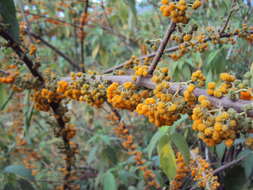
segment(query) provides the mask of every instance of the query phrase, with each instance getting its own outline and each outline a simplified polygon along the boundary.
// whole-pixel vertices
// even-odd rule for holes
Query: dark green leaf
[[[18,42],[19,40],[19,27],[18,22],[16,16],[16,12],[15,5],[13,0],[1,0],[0,3],[0,14],[2,18],[2,21],[0,18],[0,22],[2,22],[5,24],[7,28],[8,33],[9,33],[14,40]]]
[[[175,144],[178,149],[182,154],[186,162],[188,163],[190,159],[190,153],[188,145],[184,137],[184,136],[179,133],[175,133],[171,135],[171,139],[174,144]]]
[[[152,154],[157,144],[162,137],[167,134],[169,127],[170,126],[166,126],[159,128],[156,133],[155,133],[150,141],[149,145],[147,146],[146,150],[148,153],[148,157],[151,158],[152,156]]]
[[[22,190],[34,190],[36,189],[32,186],[33,185],[26,180],[22,179],[21,179],[19,180],[18,181],[18,182]]]

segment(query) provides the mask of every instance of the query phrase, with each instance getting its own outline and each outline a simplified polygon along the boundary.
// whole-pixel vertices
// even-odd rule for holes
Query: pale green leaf
[[[176,175],[176,161],[175,154],[170,144],[170,137],[168,136],[164,136],[160,141],[158,147],[158,153],[160,160],[160,166],[162,170],[171,181]]]
[[[105,173],[103,177],[103,190],[117,190],[117,186],[115,178],[113,174],[109,171]]]

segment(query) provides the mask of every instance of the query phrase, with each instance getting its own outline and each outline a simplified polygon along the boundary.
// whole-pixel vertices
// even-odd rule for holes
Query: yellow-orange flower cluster
[[[192,118],[194,122],[193,121],[192,129],[198,131],[198,137],[204,141],[208,146],[213,146],[220,143],[224,141],[225,145],[229,147],[232,146],[237,134],[237,121],[232,117],[231,117],[229,113],[224,111],[219,113],[212,113],[211,107],[211,103],[209,102],[205,96],[200,96],[198,100],[200,104],[196,106],[193,110],[193,113]]]
[[[107,96],[108,102],[112,104],[113,106],[117,108],[130,110],[133,111],[136,107],[143,99],[144,98],[149,96],[149,94],[148,90],[141,90],[137,91],[136,88],[136,87],[133,83],[129,82],[126,83],[120,86],[118,83],[112,83],[107,89]]]
[[[193,82],[197,82],[198,85],[202,87],[205,85],[205,81],[206,79],[202,72],[200,70],[196,70],[198,71],[192,73],[191,79]]]
[[[189,166],[186,165],[188,164],[186,164],[182,155],[180,152],[177,152],[176,157],[176,164],[177,168],[176,169],[176,174],[175,178],[171,181],[170,186],[170,190],[178,190],[182,187],[184,178],[188,176],[190,172]]]
[[[184,92],[183,91],[184,99],[185,101],[192,105],[195,103],[196,99],[196,98],[193,93],[194,89],[195,89],[195,85],[193,84],[189,84]]]
[[[180,0],[180,1],[176,3],[177,2],[170,2],[167,0],[163,0],[162,3],[163,4],[160,8],[161,12],[162,12],[163,16],[170,17],[174,23],[180,23],[187,24],[189,22],[189,18],[186,15],[186,11],[188,8],[188,7],[185,0]]]
[[[60,102],[63,97],[63,96],[58,94],[53,91],[51,91],[45,88],[41,89],[43,90],[34,90],[33,94],[32,95],[32,99],[35,103],[35,108],[38,110],[48,112],[50,109],[50,103],[56,102],[54,103],[56,103]]]
[[[161,13],[162,11],[163,16],[170,17],[173,22],[176,23],[181,23],[186,24],[189,22],[189,18],[186,16],[186,12],[190,5],[187,5],[186,0],[180,0],[177,2],[172,2],[168,0],[162,0],[161,2],[162,6],[160,7]],[[192,4],[191,8],[194,10],[200,7],[202,4],[200,0],[194,0],[196,1]]]
[[[192,158],[190,162],[191,174],[193,176],[193,180],[197,182],[199,187],[202,188],[206,188],[212,190],[217,190],[220,185],[218,181],[218,177],[213,175],[213,169],[211,168],[209,163],[199,155],[197,154],[195,158]]]

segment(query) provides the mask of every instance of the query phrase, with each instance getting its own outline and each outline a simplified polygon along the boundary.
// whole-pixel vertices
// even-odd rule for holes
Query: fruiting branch
[[[206,90],[200,88],[196,88],[193,92],[196,97],[198,97],[202,95],[206,96],[213,106],[218,107],[222,107],[226,109],[232,108],[238,112],[239,113],[243,112],[245,108],[245,106],[249,105],[253,105],[253,101],[245,100],[240,100],[234,101],[229,98],[229,97],[225,96],[221,98],[217,98],[209,95],[207,94]],[[127,75],[117,76],[112,76],[102,75],[100,76],[95,76],[96,80],[106,81],[115,82],[121,84],[132,81],[132,76]],[[170,86],[168,90],[169,93],[173,93],[177,92],[181,95],[183,95],[183,93],[187,87],[187,85],[182,85],[181,83],[173,82],[168,86]],[[150,77],[142,77],[139,82],[138,84],[140,87],[144,87],[150,89],[155,89],[156,85],[156,84],[152,82]],[[249,117],[253,117],[253,109],[249,111],[248,110],[247,114]],[[67,77],[62,79],[66,81],[71,81],[71,78]],[[93,80],[95,79],[90,79]]]
[[[103,74],[107,74],[112,72],[118,69],[122,68],[126,65],[127,65],[129,61],[127,61],[123,63],[108,69],[103,72]],[[230,33],[223,33],[219,35],[219,38],[228,38],[233,36],[237,36],[241,33],[237,32],[232,32]],[[164,50],[164,53],[171,53],[176,51],[180,49],[179,45],[177,46],[171,47]],[[141,56],[136,59],[142,60],[146,58],[151,58],[155,56],[156,54],[156,52],[155,52],[142,56]],[[202,43],[208,42],[212,40],[214,38],[210,37],[208,37],[204,39]],[[185,44],[185,47],[189,47],[191,45],[189,44]],[[253,34],[253,31],[250,31],[249,34]]]

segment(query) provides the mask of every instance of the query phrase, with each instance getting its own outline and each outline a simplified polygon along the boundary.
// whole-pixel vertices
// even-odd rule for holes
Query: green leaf
[[[170,135],[174,134],[176,132],[176,128],[179,126],[188,119],[188,115],[187,114],[183,114],[182,113],[181,118],[174,122],[174,123],[169,129],[169,131]]]
[[[96,147],[93,147],[90,151],[88,155],[87,163],[89,163],[89,164],[93,161],[95,160],[97,151],[98,151],[98,146],[94,146]]]
[[[18,182],[22,190],[34,190],[36,189],[32,186],[33,185],[26,180],[22,179],[21,179],[19,180],[18,181]]]
[[[1,14],[0,22],[3,22],[7,27],[7,31],[11,36],[14,40],[18,42],[19,40],[19,25],[16,16],[16,12],[15,5],[13,0],[1,0],[0,3],[0,16]]]
[[[179,133],[174,133],[171,137],[172,142],[175,144],[178,149],[182,154],[184,158],[184,160],[188,163],[189,163],[190,157],[190,153],[188,145],[184,137],[184,136]]]
[[[3,98],[0,98],[0,102],[1,104],[0,110],[4,110],[5,108],[12,99],[13,95],[14,97],[15,92],[13,91],[11,91],[11,92],[8,96],[6,100],[4,101],[1,100]],[[2,89],[0,85],[0,93],[2,96],[1,97],[5,97],[4,94],[6,94],[4,90],[3,91],[3,87]]]
[[[115,176],[109,171],[107,172],[103,175],[103,190],[117,190],[117,185],[116,183]]]
[[[32,174],[31,170],[28,169],[21,165],[9,165],[11,166],[7,166],[4,170],[5,173],[11,173],[23,178],[28,180],[33,181],[35,180],[34,176]]]
[[[92,57],[95,59],[97,56],[100,48],[100,44],[99,44],[93,49],[92,53]]]
[[[246,157],[241,163],[241,164],[244,169],[245,175],[248,179],[250,177],[253,171],[253,151],[249,150],[244,150],[238,155],[238,159],[239,158],[243,156],[247,156]]]
[[[18,190],[13,184],[9,183],[5,184],[5,185],[3,189],[4,190]]]
[[[174,152],[170,144],[170,137],[167,135],[160,139],[160,141],[158,147],[158,153],[160,160],[160,166],[162,170],[171,181],[176,175],[176,160]]]
[[[226,189],[233,190],[240,190],[244,189],[246,184],[247,184],[246,176],[245,176],[243,168],[239,165],[237,165],[232,168],[228,170],[227,169],[226,175],[224,181],[224,182]]]
[[[224,154],[226,147],[224,143],[222,143],[216,146],[216,152],[218,156],[219,159],[221,160]]]
[[[164,126],[160,128],[159,128],[155,134],[153,136],[150,141],[149,145],[147,146],[146,150],[148,153],[148,157],[151,158],[152,156],[152,154],[157,144],[162,137],[167,134],[169,127],[170,126]]]
[[[223,48],[220,49],[211,51],[207,58],[207,60],[206,65],[209,66],[210,66],[210,64],[214,61],[216,57],[220,52],[222,49]]]

